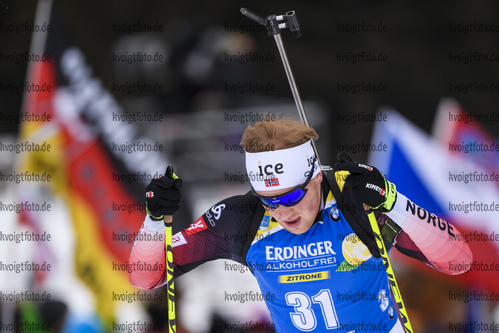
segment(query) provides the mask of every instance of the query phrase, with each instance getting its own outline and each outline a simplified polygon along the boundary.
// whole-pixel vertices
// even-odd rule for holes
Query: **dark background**
[[[335,121],[337,113],[361,112],[374,113],[383,105],[391,105],[425,131],[429,133],[438,101],[445,96],[455,97],[466,110],[490,114],[497,111],[499,94],[488,92],[466,94],[449,92],[449,82],[470,82],[493,83],[499,76],[499,65],[495,62],[463,64],[449,61],[449,52],[499,52],[498,33],[462,33],[449,31],[449,23],[456,24],[477,22],[485,24],[498,23],[499,3],[491,1],[479,2],[412,3],[370,1],[334,2],[324,5],[287,1],[259,2],[221,1],[199,2],[174,1],[89,1],[54,1],[59,18],[74,42],[81,47],[94,71],[107,87],[111,87],[117,72],[112,61],[113,44],[119,39],[128,35],[113,31],[111,24],[129,22],[158,23],[163,26],[163,32],[153,35],[168,44],[175,52],[168,64],[168,69],[158,74],[157,80],[165,83],[165,93],[152,96],[159,104],[158,109],[166,113],[195,112],[207,107],[200,103],[194,103],[192,97],[201,90],[223,90],[224,79],[235,68],[243,75],[240,81],[271,82],[277,87],[271,98],[292,101],[289,89],[274,41],[263,32],[250,33],[255,52],[275,54],[276,61],[272,63],[252,63],[236,66],[225,63],[222,54],[218,54],[216,69],[201,83],[190,82],[179,70],[187,55],[199,42],[199,38],[210,29],[245,24],[251,22],[239,13],[240,7],[247,7],[262,15],[283,14],[289,10],[296,10],[303,36],[294,41],[286,30],[283,34],[284,43],[302,98],[320,102],[325,106],[330,118],[327,127],[331,129],[331,140],[348,142],[358,138],[369,139],[372,125],[369,121],[345,126]],[[2,23],[33,21],[36,1],[0,1],[0,19]],[[337,91],[337,82],[342,84],[359,81],[382,82],[388,86],[387,93],[342,93]],[[2,32],[0,53],[29,51],[30,33],[13,34]],[[387,62],[351,64],[337,61],[337,51],[342,54],[360,51],[387,54]],[[387,33],[346,33],[338,31],[338,24],[362,23],[381,24],[387,25]],[[2,82],[21,82],[25,76],[26,64],[0,63]],[[19,113],[22,95],[2,93],[0,97],[2,112]],[[238,103],[259,103],[253,95],[242,102],[233,93],[221,106],[233,106]],[[6,124],[0,124],[0,131],[15,132],[16,128]],[[498,130],[496,123],[483,124],[497,136]],[[115,94],[121,104],[127,106],[127,98]]]

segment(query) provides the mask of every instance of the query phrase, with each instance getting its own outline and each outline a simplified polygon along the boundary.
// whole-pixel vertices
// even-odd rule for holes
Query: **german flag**
[[[52,179],[48,182],[32,182],[19,187],[19,199],[37,203],[52,202],[52,210],[48,212],[29,211],[20,213],[21,222],[43,230],[43,219],[53,219],[53,223],[63,222],[72,231],[53,236],[51,263],[57,273],[47,272],[47,274],[74,274],[92,293],[96,311],[108,330],[115,319],[117,306],[128,302],[118,302],[112,297],[137,291],[128,283],[128,260],[136,234],[145,216],[144,190],[150,178],[166,169],[168,162],[163,152],[150,152],[133,154],[114,148],[135,142],[148,142],[148,138],[139,138],[133,124],[112,121],[112,116],[125,114],[113,97],[93,75],[82,50],[65,39],[50,1],[39,1],[36,21],[50,22],[50,32],[34,33],[31,48],[33,53],[50,55],[50,61],[30,63],[26,81],[35,86],[44,86],[50,89],[35,89],[25,93],[22,112],[40,116],[45,115],[45,121],[22,121],[20,127],[20,141],[51,147],[43,151],[30,151],[18,155],[17,171],[22,172],[47,173]],[[57,244],[70,241],[71,267],[61,267],[62,257],[67,256]],[[40,281],[51,277],[40,277]]]

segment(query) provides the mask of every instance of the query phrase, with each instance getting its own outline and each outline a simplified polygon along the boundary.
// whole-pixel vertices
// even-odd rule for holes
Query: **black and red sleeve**
[[[206,262],[217,259],[230,259],[245,264],[243,254],[246,241],[251,236],[248,232],[254,214],[259,204],[258,200],[249,192],[244,195],[230,197],[215,204],[193,223],[183,230],[173,235],[172,239],[174,268],[174,278],[178,277]],[[129,261],[133,268],[135,263],[141,262],[158,263],[164,263],[166,259],[164,237],[158,237],[164,234],[164,225],[162,221],[152,221],[147,216],[134,244]],[[132,270],[129,275],[130,284],[145,289],[152,289],[164,285],[166,281],[166,274],[165,265],[157,265],[158,270],[150,271]]]

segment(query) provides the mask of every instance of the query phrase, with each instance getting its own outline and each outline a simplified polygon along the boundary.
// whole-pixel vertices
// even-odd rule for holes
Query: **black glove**
[[[355,202],[367,204],[371,209],[379,209],[383,214],[392,210],[396,200],[396,186],[392,183],[387,181],[383,175],[374,167],[353,162],[340,162],[335,164],[335,170],[338,171],[342,170],[350,172],[345,181],[347,186],[351,188]]]
[[[181,200],[181,194],[180,190],[182,185],[182,179],[178,178],[173,172],[173,167],[168,166],[165,172],[165,176],[159,176],[153,179],[146,188],[146,209],[148,214],[151,219],[156,221],[163,220],[165,215],[173,215],[179,208]]]

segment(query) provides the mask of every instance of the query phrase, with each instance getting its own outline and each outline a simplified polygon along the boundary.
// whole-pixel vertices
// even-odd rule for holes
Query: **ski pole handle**
[[[168,166],[166,171],[165,176],[166,177],[174,179],[178,179],[178,176],[173,172],[173,168],[174,167]],[[172,223],[173,219],[173,216],[171,215],[166,215],[165,214],[164,219],[165,224],[170,223]]]

